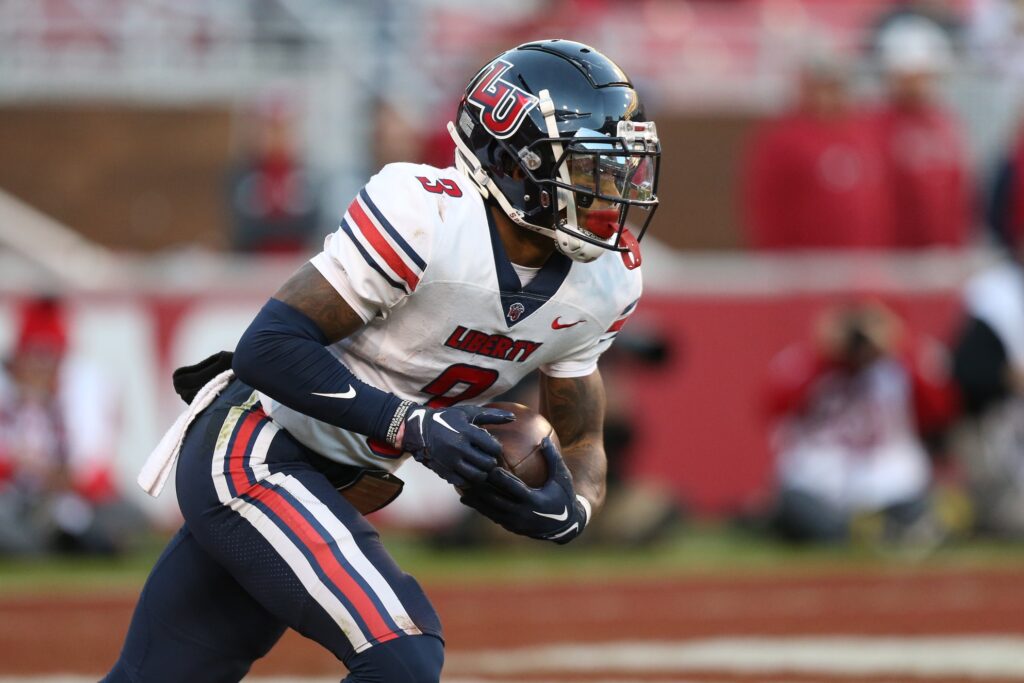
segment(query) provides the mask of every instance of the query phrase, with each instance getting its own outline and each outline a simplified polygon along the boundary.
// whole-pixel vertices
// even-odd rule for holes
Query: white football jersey
[[[404,399],[437,406],[465,402],[481,405],[513,387],[535,368],[559,378],[589,375],[637,304],[641,291],[640,269],[628,270],[619,254],[609,253],[591,263],[576,263],[556,251],[527,286],[522,287],[481,196],[458,170],[403,163],[387,165],[373,177],[350,205],[338,230],[326,238],[323,251],[310,261],[367,323],[360,331],[328,348],[361,380]],[[395,470],[406,455],[382,456],[369,448],[366,437],[314,419],[261,395],[262,405],[272,419],[315,452],[341,463]]]

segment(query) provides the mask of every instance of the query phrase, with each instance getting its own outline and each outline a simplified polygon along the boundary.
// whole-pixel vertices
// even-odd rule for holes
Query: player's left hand
[[[471,405],[442,408],[433,408],[418,406],[408,411],[400,440],[400,447],[451,484],[461,488],[471,484],[483,482],[497,464],[496,457],[501,454],[501,444],[479,425],[503,424],[514,420],[516,416],[508,411]]]
[[[590,504],[581,496],[575,494],[572,477],[554,443],[547,437],[542,444],[542,452],[547,462],[549,475],[547,480],[540,488],[532,488],[504,469],[496,468],[488,475],[486,483],[472,487],[464,492],[461,501],[510,531],[517,534],[563,544],[569,542],[581,533],[589,520]]]

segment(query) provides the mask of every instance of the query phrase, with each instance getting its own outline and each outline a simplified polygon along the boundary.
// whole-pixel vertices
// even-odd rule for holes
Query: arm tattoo
[[[361,328],[364,324],[361,318],[312,264],[306,263],[279,288],[272,297],[297,309],[314,321],[332,343],[344,338]]]
[[[576,378],[554,378],[541,374],[541,413],[550,421],[559,437],[563,458],[573,477],[577,492],[587,498],[596,509],[603,503],[607,468],[603,440],[603,426],[605,407],[604,386],[598,371],[588,376]]]

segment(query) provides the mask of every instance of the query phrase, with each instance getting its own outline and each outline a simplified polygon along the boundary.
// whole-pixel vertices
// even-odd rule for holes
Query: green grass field
[[[404,569],[426,583],[513,581],[602,580],[622,577],[655,579],[691,575],[727,575],[866,571],[1012,568],[1024,566],[1024,545],[986,541],[958,541],[939,548],[922,557],[914,553],[883,552],[863,546],[797,548],[744,532],[711,524],[704,524],[680,530],[655,546],[638,548],[596,546],[556,547],[543,543],[519,542],[485,548],[438,550],[421,537],[395,533],[385,534],[385,543]],[[0,595],[69,591],[74,592],[137,591],[164,544],[163,537],[151,537],[136,550],[120,558],[54,557],[28,560],[0,559]]]

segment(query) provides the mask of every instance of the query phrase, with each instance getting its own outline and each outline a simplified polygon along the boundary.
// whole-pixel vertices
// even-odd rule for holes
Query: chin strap
[[[544,89],[539,92],[539,109],[543,116],[549,138],[560,138],[554,114],[555,106],[548,90]],[[557,188],[558,209],[567,211],[568,222],[573,225],[577,225],[577,220],[575,202],[570,192],[562,188]],[[562,162],[557,169],[560,180],[567,185],[573,185],[566,165]],[[551,143],[554,159],[561,159],[564,151],[561,142],[554,139]]]

